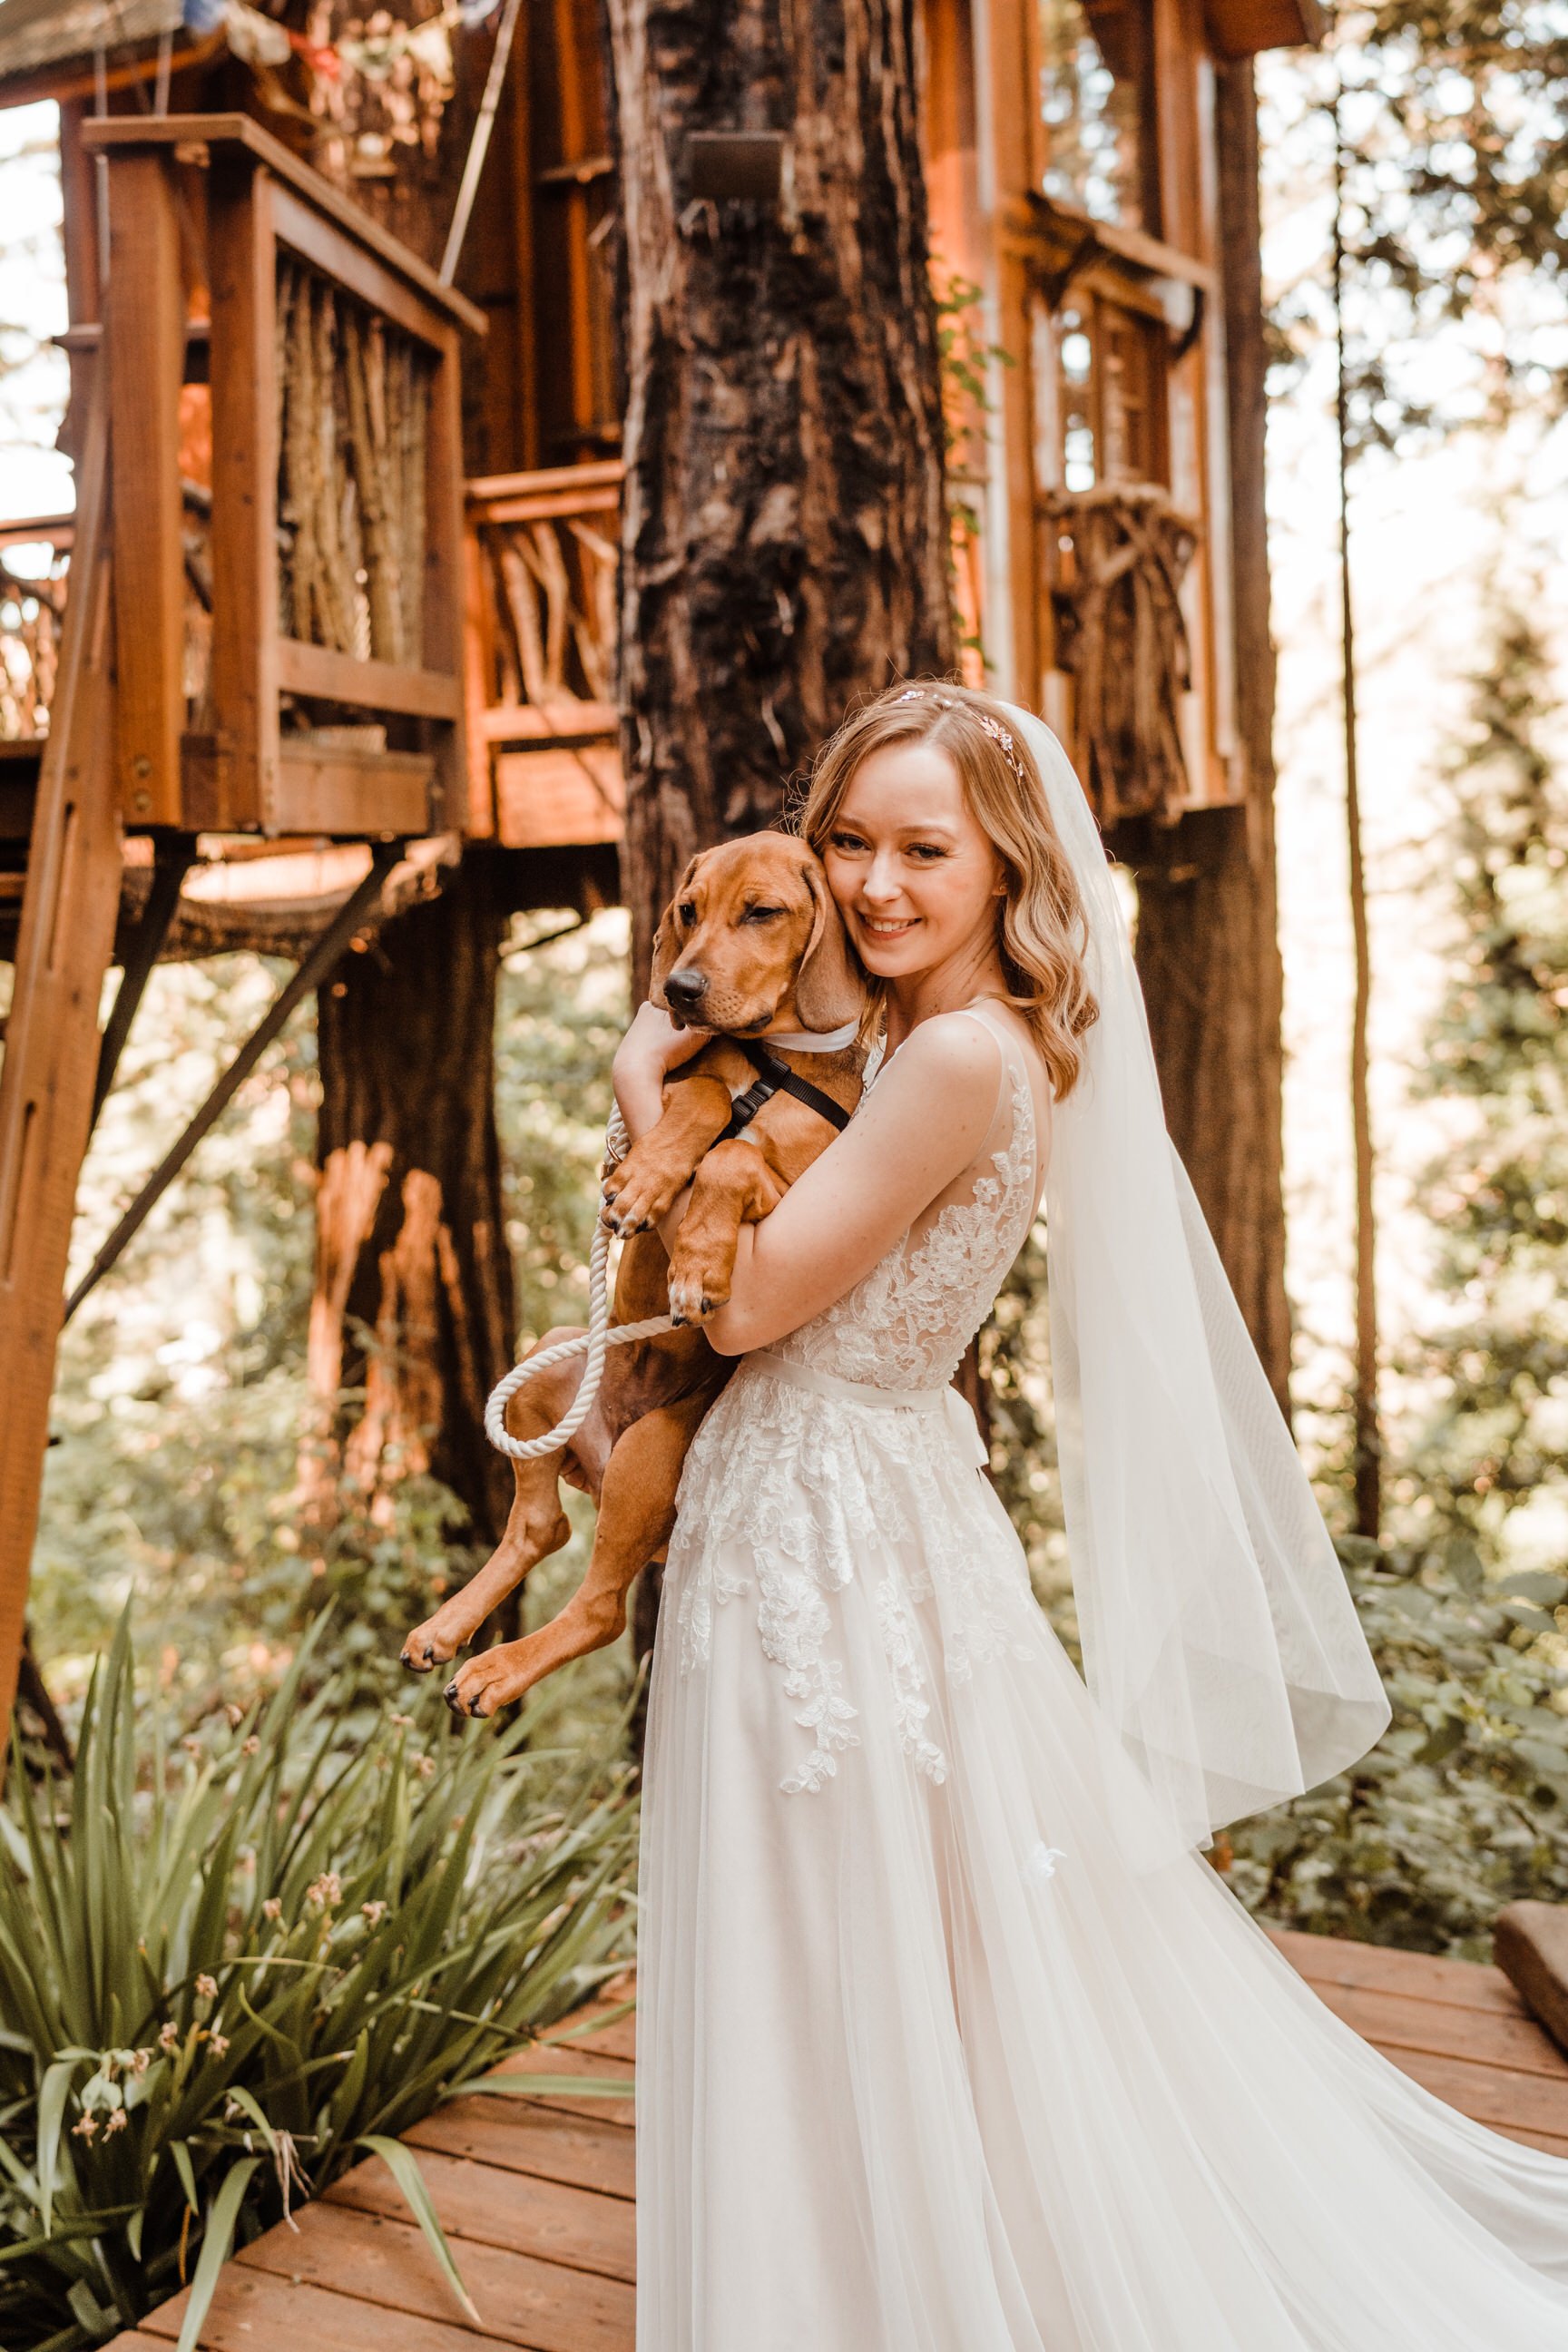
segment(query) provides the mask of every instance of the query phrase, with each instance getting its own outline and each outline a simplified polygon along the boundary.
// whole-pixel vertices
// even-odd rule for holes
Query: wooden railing
[[[444,823],[512,845],[618,842],[623,809],[616,708],[616,560],[622,466],[607,461],[474,480],[467,486],[465,671],[469,778],[466,804]],[[411,570],[405,552],[378,542],[379,573],[355,541],[353,570],[304,480],[279,542],[279,599],[299,643],[308,628],[365,668],[391,643],[408,654],[404,607],[387,611],[394,583]],[[58,517],[0,523],[0,744],[35,742],[47,731],[74,522]],[[183,492],[184,765],[186,791],[219,718],[211,685],[214,591],[210,491],[187,479]],[[25,555],[26,571],[11,568],[12,550]],[[317,821],[302,823],[303,832],[329,830]],[[0,797],[6,764],[0,751]]]
[[[420,834],[460,822],[466,795],[461,593],[462,522],[458,334],[483,319],[406,250],[246,117],[115,118],[84,126],[83,143],[108,162],[111,299],[101,351],[110,379],[117,758],[121,809],[132,826],[349,835]],[[191,677],[187,544],[192,447],[210,465],[210,667]],[[208,296],[205,332],[188,315],[185,288],[193,271]]]
[[[623,467],[616,460],[473,480],[468,488],[468,720],[470,752],[469,829],[516,844],[608,842],[620,838],[622,801],[616,699],[617,541]]]

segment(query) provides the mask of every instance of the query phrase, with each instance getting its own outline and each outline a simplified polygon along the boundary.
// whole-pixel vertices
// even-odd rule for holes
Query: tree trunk
[[[1353,1470],[1356,1533],[1376,1540],[1381,1526],[1382,1468],[1376,1281],[1375,1161],[1370,1088],[1369,1027],[1372,982],[1370,936],[1359,772],[1356,652],[1351,562],[1350,465],[1352,456],[1344,307],[1345,234],[1342,57],[1336,55],[1339,80],[1332,112],[1334,145],[1332,253],[1343,736],[1349,892],[1352,929],[1354,977],[1350,1082],[1355,1199],[1354,1270]]]
[[[656,921],[690,856],[718,839],[777,821],[786,791],[847,711],[899,676],[948,672],[953,660],[939,355],[920,147],[913,0],[770,0],[740,13],[710,0],[608,0],[621,201],[626,405],[621,561],[622,756],[628,791],[624,884],[633,919],[633,996],[646,989]],[[692,135],[729,131],[777,135],[777,194],[703,194],[722,184],[693,152]],[[634,1647],[644,1658],[655,1639],[659,1578],[645,1571],[634,1600]]]
[[[741,13],[710,0],[609,0],[622,194],[627,393],[621,606],[623,752],[628,787],[626,882],[634,925],[634,977],[643,986],[657,916],[690,855],[716,839],[775,821],[786,780],[799,773],[847,709],[900,675],[946,670],[952,660],[940,374],[917,121],[915,10],[910,0],[813,0],[788,11],[773,0]],[[692,134],[737,130],[780,136],[778,195],[704,194],[721,166],[694,155]]]
[[[1272,733],[1275,686],[1264,488],[1265,351],[1262,338],[1256,99],[1249,62],[1215,69],[1224,306],[1227,366],[1238,723],[1247,778],[1246,807],[1186,818],[1138,864],[1138,966],[1144,988],[1167,1116],[1280,1407],[1289,1413],[1289,1340],[1282,1184],[1282,967],[1278,937]]]
[[[309,1363],[326,1445],[315,1476],[321,1492],[337,1476],[372,1503],[400,1477],[429,1470],[467,1505],[479,1540],[498,1539],[513,1491],[510,1465],[487,1444],[481,1422],[488,1391],[510,1362],[515,1323],[512,1268],[506,1243],[493,1100],[492,1050],[499,957],[505,919],[492,859],[470,849],[439,896],[395,917],[361,953],[350,956],[319,1002],[319,1050],[322,1093],[320,1124],[317,1269]],[[344,1408],[342,1392],[363,1390],[363,1401]]]

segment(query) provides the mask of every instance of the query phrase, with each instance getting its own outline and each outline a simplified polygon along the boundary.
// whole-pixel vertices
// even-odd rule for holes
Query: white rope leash
[[[610,1233],[601,1215],[595,1228],[589,1260],[589,1319],[586,1332],[532,1355],[515,1366],[495,1387],[487,1403],[484,1424],[488,1439],[498,1450],[518,1461],[535,1460],[565,1445],[591,1412],[603,1378],[609,1347],[650,1337],[675,1328],[668,1313],[610,1328],[607,1271]],[[505,1428],[505,1411],[513,1395],[534,1376],[584,1351],[589,1359],[576,1396],[565,1417],[551,1431],[524,1442],[514,1439]],[[606,1130],[606,1166],[616,1165],[629,1149],[629,1136],[618,1108],[613,1108]]]

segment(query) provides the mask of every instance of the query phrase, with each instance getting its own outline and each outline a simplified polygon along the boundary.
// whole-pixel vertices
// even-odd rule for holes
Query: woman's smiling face
[[[994,908],[1004,869],[993,845],[969,808],[957,770],[946,751],[923,740],[887,745],[867,756],[853,776],[821,849],[828,883],[868,972],[888,981],[910,980],[963,955],[988,954],[994,940]]]

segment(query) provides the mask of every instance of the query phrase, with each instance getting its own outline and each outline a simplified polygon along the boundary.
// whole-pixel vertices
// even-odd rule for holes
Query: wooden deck
[[[228,2263],[198,2341],[212,2352],[472,2352],[487,2342],[540,2352],[632,2352],[634,2338],[634,2147],[630,2084],[634,2022],[626,2014],[597,2029],[568,2026],[569,2043],[539,2049],[500,2071],[626,2076],[628,2098],[473,2096],[450,2104],[407,2134],[484,2326],[467,2324],[384,2165],[369,2160],[299,2213],[297,2230],[279,2225]],[[1568,2158],[1568,2062],[1531,2018],[1500,1970],[1297,1934],[1278,1935],[1281,1948],[1329,2005],[1404,2070],[1461,2111],[1520,2140]],[[115,2341],[110,2352],[166,2352],[180,2334],[183,2294]]]

